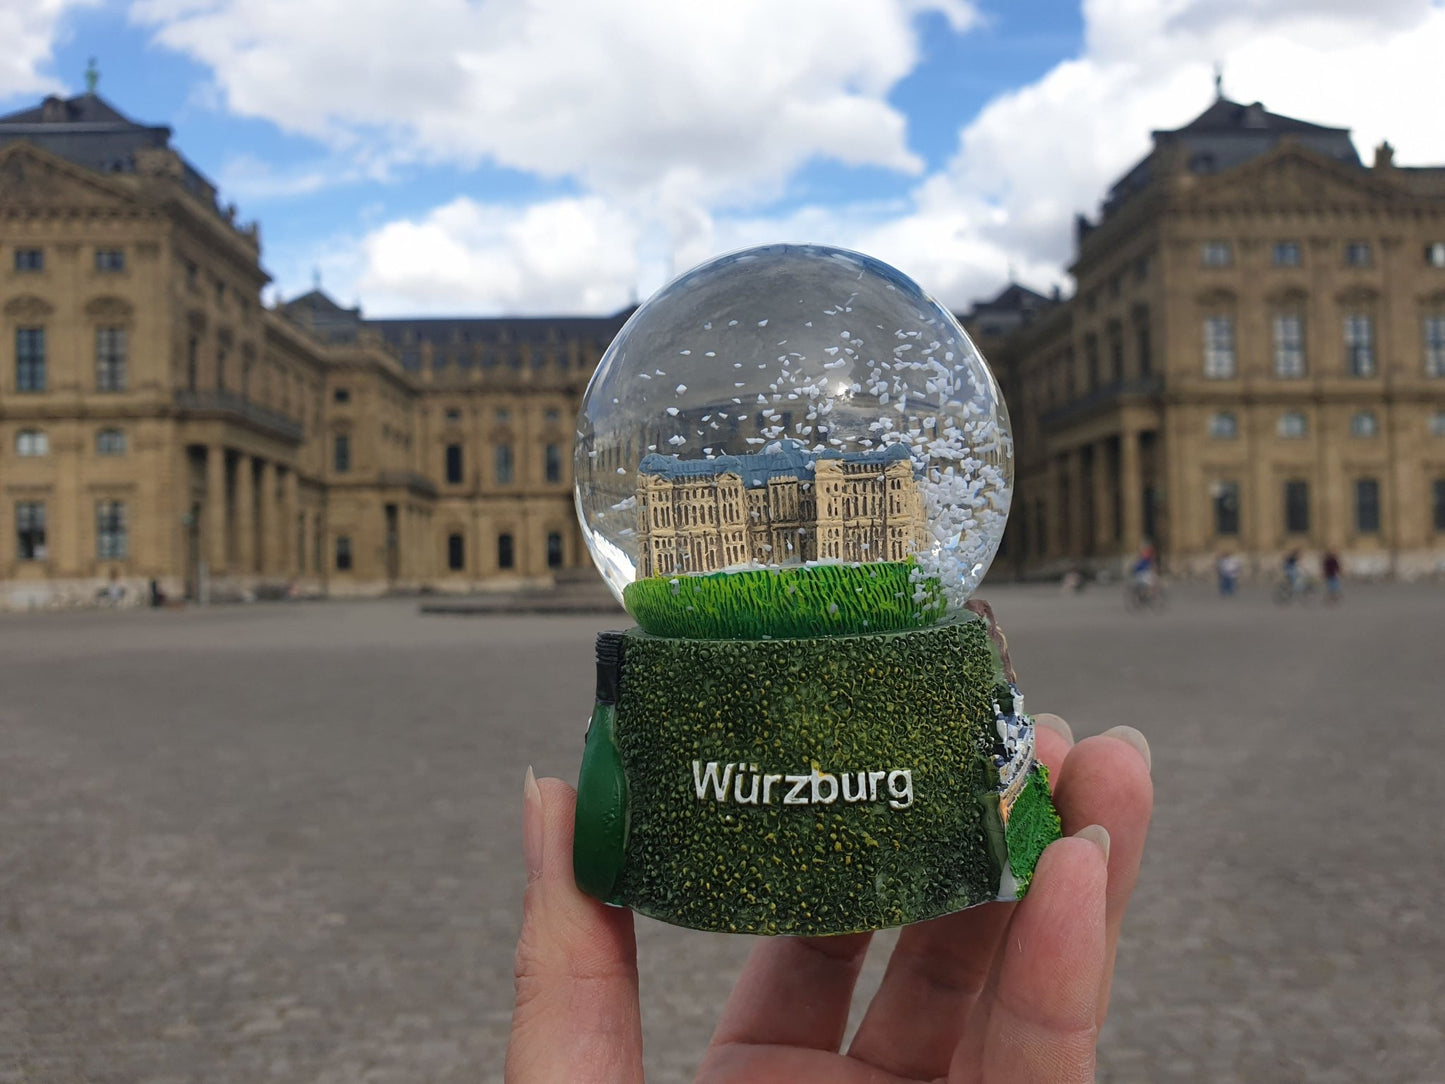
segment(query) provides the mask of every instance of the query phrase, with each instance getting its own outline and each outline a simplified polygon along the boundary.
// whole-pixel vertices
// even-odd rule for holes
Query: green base
[[[834,934],[914,923],[1024,891],[1039,850],[1060,833],[1041,768],[1028,780],[1004,826],[994,758],[1000,749],[994,702],[1012,700],[984,620],[970,619],[910,632],[804,640],[722,641],[663,639],[633,629],[626,636],[617,709],[600,705],[589,734],[579,787],[575,867],[583,890],[666,922],[700,929],[760,934]],[[724,801],[706,772],[730,783]],[[809,779],[797,790],[788,775]]]

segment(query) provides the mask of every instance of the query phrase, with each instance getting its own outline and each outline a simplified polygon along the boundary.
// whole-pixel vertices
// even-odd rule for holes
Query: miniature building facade
[[[784,441],[759,454],[689,461],[655,454],[645,457],[639,466],[637,497],[639,576],[710,572],[751,565],[785,565],[816,561],[905,561],[926,538],[921,492],[907,448],[901,444],[865,453],[810,453],[796,441]]]

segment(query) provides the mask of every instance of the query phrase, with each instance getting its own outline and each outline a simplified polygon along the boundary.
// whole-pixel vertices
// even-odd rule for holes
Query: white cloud
[[[522,207],[484,204],[462,196],[418,219],[389,222],[367,235],[358,247],[362,270],[353,283],[370,314],[475,313],[509,314],[616,311],[631,301],[638,279],[637,253],[640,237],[636,220],[596,196],[557,199]]]
[[[517,168],[574,178],[584,196],[514,207],[460,199],[419,218],[378,226],[352,249],[358,268],[351,277],[369,309],[379,311],[606,312],[660,285],[668,273],[744,243],[807,239],[859,248],[894,263],[955,309],[998,290],[1008,272],[1039,289],[1065,281],[1076,212],[1094,213],[1108,186],[1149,149],[1150,130],[1181,126],[1209,105],[1213,63],[1223,62],[1226,94],[1304,119],[1352,129],[1363,157],[1384,137],[1395,143],[1401,163],[1445,163],[1445,126],[1438,124],[1439,57],[1445,54],[1445,7],[1437,0],[1087,0],[1084,49],[1033,83],[1001,94],[962,127],[953,159],[889,203],[800,207],[778,215],[761,210],[801,163],[813,157],[914,169],[901,121],[883,95],[917,61],[909,14],[919,8],[854,0],[708,5],[643,0],[627,5],[508,0],[484,8],[497,22],[479,45],[466,7],[424,2],[386,57],[374,58],[324,19],[326,58],[306,79],[306,93],[285,73],[310,54],[310,32],[283,40],[254,3],[248,30],[229,0],[149,0],[149,11],[184,1],[189,9],[158,33],[213,60],[232,105],[322,135],[340,149],[376,136],[391,152],[462,161],[489,157]],[[372,35],[392,4],[351,4],[345,20]],[[967,26],[972,8],[949,6],[956,27]],[[452,49],[433,47],[444,16]],[[365,69],[342,60],[367,55]]]
[[[358,153],[378,153],[392,160],[476,164],[489,161],[546,177],[568,176],[615,197],[710,203],[753,199],[778,191],[791,173],[814,157],[916,173],[922,165],[906,145],[905,118],[885,100],[888,92],[918,61],[915,15],[923,11],[941,12],[960,31],[976,18],[969,0],[731,0],[721,3],[633,0],[624,4],[577,0],[410,0],[311,0],[138,0],[132,18],[154,26],[156,39],[209,65],[232,110]]]
[[[69,9],[92,5],[97,0],[11,0],[0,4],[0,90],[0,100],[17,95],[64,93],[64,85],[40,71],[52,60],[53,47],[62,31],[62,18]]]

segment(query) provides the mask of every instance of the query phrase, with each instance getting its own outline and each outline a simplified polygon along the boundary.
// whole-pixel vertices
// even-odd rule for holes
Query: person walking
[[[1217,559],[1216,566],[1219,593],[1221,597],[1230,597],[1235,594],[1236,588],[1242,569],[1239,559],[1229,551],[1223,551]]]
[[[1326,602],[1333,603],[1340,601],[1342,594],[1342,563],[1337,555],[1331,550],[1325,553],[1322,562],[1322,572],[1326,587]]]

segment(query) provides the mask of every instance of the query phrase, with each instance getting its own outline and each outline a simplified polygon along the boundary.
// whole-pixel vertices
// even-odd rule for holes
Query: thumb
[[[558,779],[536,780],[529,767],[524,788],[524,838],[528,875],[522,926],[514,967],[516,998],[505,1071],[508,1084],[552,1084],[557,1081],[597,1084],[642,1080],[640,1015],[635,943],[631,911],[612,908],[580,893],[573,880],[572,855],[575,790]]]

